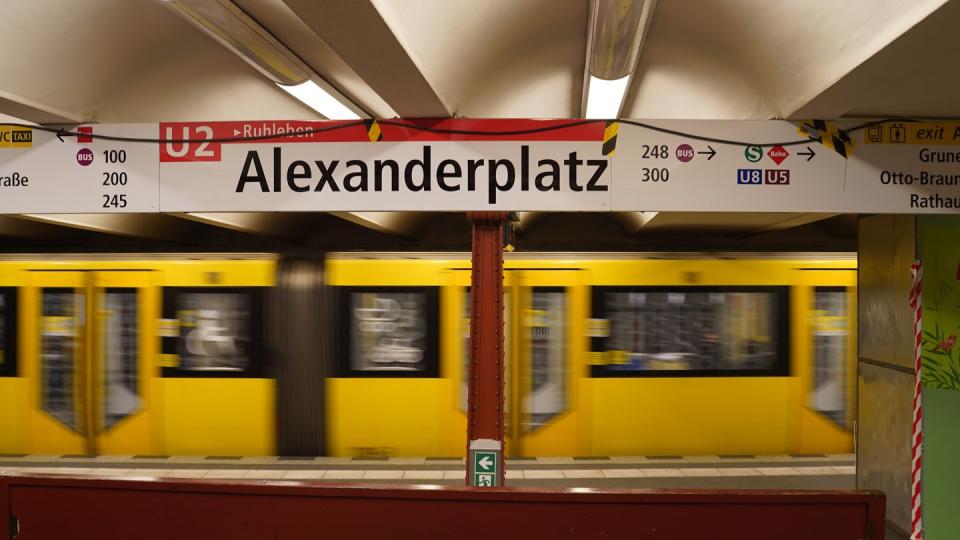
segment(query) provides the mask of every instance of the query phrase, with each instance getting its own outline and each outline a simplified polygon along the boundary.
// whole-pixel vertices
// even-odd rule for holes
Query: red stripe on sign
[[[78,143],[93,143],[93,126],[78,126],[75,131],[77,132],[76,141]]]
[[[160,162],[193,161],[219,161],[221,144],[257,144],[315,142],[369,142],[365,126],[356,121],[279,121],[161,123],[159,136],[161,140]]]
[[[558,120],[512,119],[398,119],[378,121],[385,141],[399,142],[404,141],[571,141],[602,142],[605,125],[603,121],[593,121],[572,119]]]
[[[222,144],[267,142],[362,142],[369,141],[365,128],[360,121],[313,121],[291,120],[266,120],[264,121],[252,121],[165,123],[160,124],[161,138],[165,140],[190,139],[188,140],[217,139]]]

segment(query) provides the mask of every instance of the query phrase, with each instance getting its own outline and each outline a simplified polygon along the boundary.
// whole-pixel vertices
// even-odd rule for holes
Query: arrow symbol
[[[477,462],[480,467],[485,470],[489,470],[492,467],[493,463],[489,456],[485,456]]]
[[[814,151],[808,146],[807,148],[806,146],[806,151],[802,151],[797,153],[799,155],[808,156],[806,160],[807,161],[809,161],[816,155]]]
[[[60,142],[64,142],[63,136],[64,137],[72,137],[76,135],[72,133],[68,133],[67,131],[62,128],[60,128],[57,133],[56,135]]]
[[[709,161],[710,160],[715,156],[717,152],[711,147],[713,146],[708,145],[708,151],[699,151],[696,153],[701,154],[708,154],[707,160]]]

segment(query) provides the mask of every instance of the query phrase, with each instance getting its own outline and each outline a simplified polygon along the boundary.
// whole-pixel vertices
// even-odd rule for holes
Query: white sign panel
[[[960,211],[960,122],[887,122],[871,124],[808,122],[809,131],[801,132],[800,124],[784,121],[639,121],[642,125],[584,120],[485,120],[445,119],[348,122],[274,121],[141,124],[80,126],[66,135],[30,127],[0,124],[0,213],[191,212],[282,211],[618,211],[948,213]],[[849,134],[837,130],[855,127]]]
[[[952,213],[960,211],[960,122],[932,122],[894,123],[874,124],[852,134],[854,150],[847,164],[846,177],[846,191],[856,198],[850,202],[861,212],[930,213]]]
[[[57,133],[0,123],[0,213],[80,213],[159,212],[158,193],[158,145],[151,142],[114,142],[92,137],[98,133],[108,132],[112,135],[153,140],[157,138],[157,124],[131,124],[116,126],[81,126],[76,129],[80,135],[58,137]]]
[[[234,122],[198,124],[161,124],[163,139],[207,138],[224,142],[192,144],[164,143],[160,154],[161,210],[167,212],[215,211],[414,211],[527,210],[610,211],[612,187],[610,161],[602,152],[602,125],[588,126],[561,137],[560,132],[547,132],[548,141],[536,134],[509,141],[499,137],[442,134],[394,129],[394,138],[371,136],[370,128],[353,123],[341,130],[312,133],[308,130],[333,124],[318,122]],[[265,141],[222,141],[234,137],[277,135]],[[547,126],[570,121],[546,121]]]
[[[709,142],[621,123],[614,165],[615,193],[613,207],[614,211],[739,211],[776,212],[856,212],[858,208],[843,197],[846,158],[815,141],[797,145],[771,144],[801,141],[809,137],[800,133],[798,126],[782,121],[643,121],[651,126],[713,139],[753,142],[757,145],[744,145]]]

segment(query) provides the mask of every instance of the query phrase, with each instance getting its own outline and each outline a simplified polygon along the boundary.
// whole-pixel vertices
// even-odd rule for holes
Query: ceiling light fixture
[[[610,119],[618,117],[623,106],[624,98],[632,80],[636,65],[656,4],[656,0],[590,0],[590,23],[587,44],[585,77],[581,112],[586,119]]]
[[[611,119],[617,117],[630,79],[629,75],[616,79],[608,80],[589,75],[588,97],[585,118],[590,119]]]
[[[296,85],[277,84],[279,87],[330,120],[357,120],[361,117],[334,97],[312,80],[308,80]]]
[[[357,119],[368,116],[364,111],[323,80],[298,57],[257,22],[230,0],[164,0],[164,3],[206,33],[221,43],[288,93],[329,119]]]

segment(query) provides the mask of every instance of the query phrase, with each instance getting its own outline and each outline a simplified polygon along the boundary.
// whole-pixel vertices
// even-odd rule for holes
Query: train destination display
[[[960,122],[699,121],[490,120],[272,121],[81,125],[65,131],[0,121],[0,213],[323,211],[659,211],[945,213],[960,211]]]

